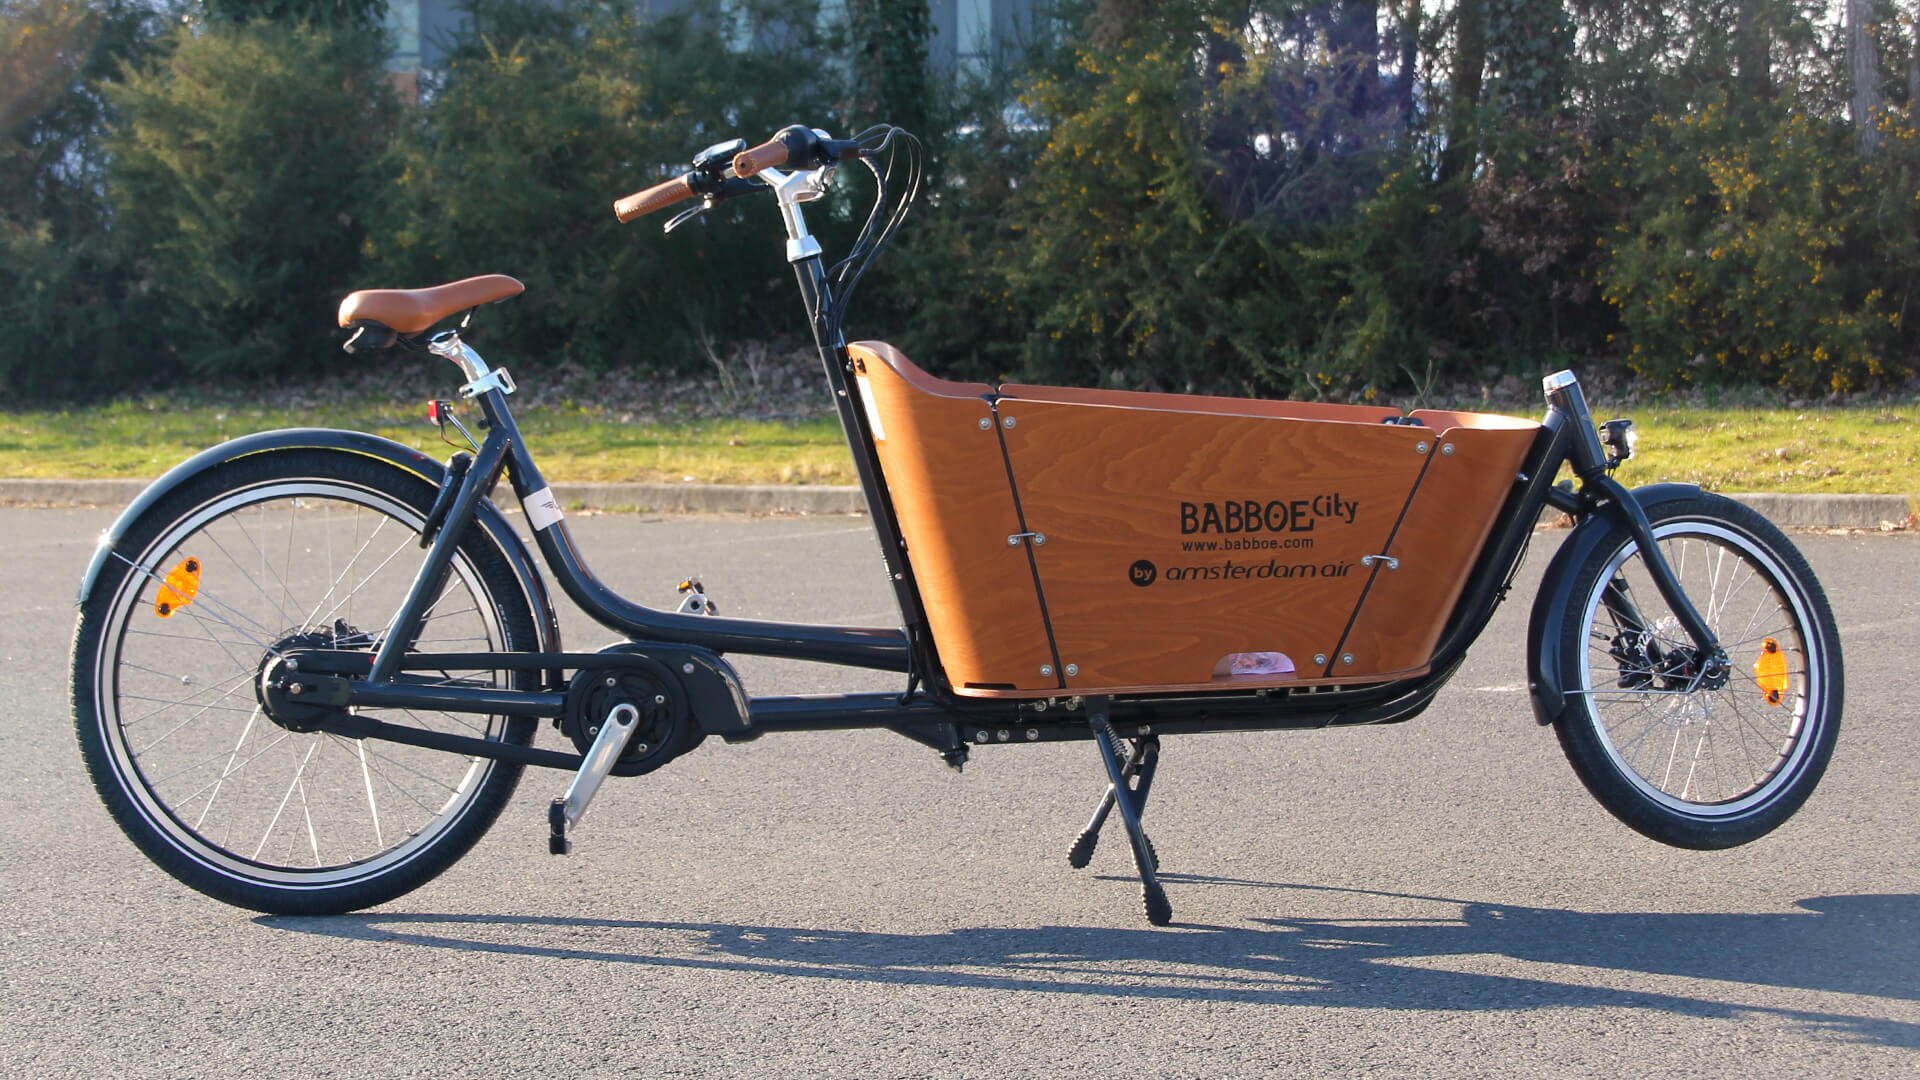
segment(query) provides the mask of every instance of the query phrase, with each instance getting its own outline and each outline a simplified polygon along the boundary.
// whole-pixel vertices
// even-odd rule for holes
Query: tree
[[[1772,28],[1776,3],[1772,0],[1739,0],[1736,17],[1734,59],[1736,84],[1743,95],[1754,100],[1766,100],[1773,96],[1771,72]]]
[[[1563,104],[1572,61],[1573,27],[1561,0],[1486,0],[1486,59],[1495,79],[1499,105],[1508,112],[1530,119],[1548,117]]]
[[[914,132],[926,131],[928,115],[927,46],[932,30],[927,0],[847,0],[847,13],[857,55],[854,77],[859,99],[854,110],[858,122],[890,122]]]
[[[1909,111],[1920,109],[1920,9],[1917,9],[1911,24],[1911,43],[1906,85]]]
[[[1454,46],[1448,101],[1446,144],[1440,168],[1440,179],[1445,181],[1466,173],[1473,157],[1473,136],[1481,94],[1486,61],[1486,21],[1485,0],[1458,0],[1455,7]]]
[[[379,28],[388,5],[386,0],[200,0],[209,19],[233,23],[261,20],[359,28]]]
[[[332,313],[344,292],[369,284],[359,278],[366,224],[389,188],[384,163],[396,110],[383,72],[384,42],[358,30],[254,21],[174,28],[158,61],[132,72],[109,93],[118,115],[109,139],[108,187],[115,209],[115,233],[131,260],[139,291],[152,305],[151,330],[180,366],[197,375],[216,376],[310,369],[335,339]]]
[[[1845,13],[1848,66],[1851,82],[1851,101],[1850,118],[1855,129],[1856,147],[1861,156],[1871,158],[1879,146],[1879,124],[1882,108],[1878,51],[1872,35],[1872,0],[1847,0]]]
[[[1422,20],[1422,0],[1402,0],[1397,16],[1400,52],[1398,78],[1395,89],[1395,97],[1403,123],[1410,129],[1416,124],[1416,113],[1419,49]]]
[[[110,114],[103,92],[149,49],[156,13],[140,0],[0,0],[0,319],[10,330],[0,341],[0,388],[40,393],[81,391],[139,352],[137,319],[126,317],[126,276],[111,226],[112,211],[102,187],[106,158],[100,140]]]

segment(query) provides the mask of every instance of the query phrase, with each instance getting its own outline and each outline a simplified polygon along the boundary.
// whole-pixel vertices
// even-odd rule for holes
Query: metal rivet
[[[1323,653],[1317,653],[1314,657],[1314,663],[1317,665],[1324,665],[1327,661],[1327,656]]]
[[[666,696],[657,693],[654,700],[656,705],[662,705],[666,703]]]
[[[596,724],[595,726],[590,726],[587,730],[587,734],[592,735],[597,735],[600,729]]]
[[[1033,535],[1032,541],[1035,546],[1043,546],[1046,542],[1046,536],[1040,532]]]
[[[1003,426],[1008,429],[1013,429],[1016,425],[1016,419],[1010,416],[1003,419]]]
[[[286,658],[284,666],[287,671],[299,671],[297,660],[293,658]]]
[[[636,753],[643,754],[649,751],[650,747],[648,743],[637,743],[634,748]]]
[[[992,425],[991,419],[987,417],[982,417],[979,421],[979,428],[982,430],[990,430]]]
[[[984,729],[976,731],[974,740],[978,743],[988,743],[990,736]]]
[[[1420,454],[1426,454],[1429,449],[1429,444],[1423,440],[1416,443],[1416,452]]]
[[[1441,451],[1443,455],[1452,455],[1455,451],[1455,444],[1446,443],[1441,445]]]
[[[1039,731],[1035,728],[1028,728],[1025,732],[1025,736],[1028,741],[1037,741],[1039,738]]]
[[[1007,729],[999,729],[996,734],[999,741],[1004,742],[1010,741],[1011,735]]]
[[[305,688],[303,684],[296,682],[289,684],[288,689],[289,694],[298,695],[304,693]]]
[[[1013,535],[1009,535],[1007,541],[1009,546],[1017,547],[1019,543],[1019,537],[1018,533]]]
[[[612,687],[617,685],[617,679],[613,676],[607,676],[605,679],[605,685],[608,687]]]
[[[1342,663],[1346,665],[1352,665],[1355,659],[1352,653],[1347,653],[1342,655]]]
[[[695,667],[693,663],[687,662],[682,665],[682,670],[684,674],[690,675],[694,673]]]
[[[1039,672],[1042,677],[1051,677],[1053,673],[1052,665],[1041,665]]]
[[[1064,668],[1067,676],[1072,677],[1077,676],[1079,672],[1077,664],[1070,663]]]

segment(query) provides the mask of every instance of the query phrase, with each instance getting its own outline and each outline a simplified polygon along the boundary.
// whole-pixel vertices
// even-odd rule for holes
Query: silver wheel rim
[[[1581,621],[1586,634],[1579,693],[1602,750],[1615,770],[1643,796],[1666,809],[1696,817],[1725,819],[1747,814],[1790,787],[1812,749],[1809,709],[1822,700],[1824,660],[1806,601],[1777,559],[1746,535],[1709,521],[1672,521],[1655,526],[1655,537],[1691,600],[1719,638],[1732,666],[1723,688],[1621,687],[1622,678],[1652,674],[1619,659],[1610,649],[1621,630],[1602,603],[1606,585],[1622,572],[1660,648],[1691,644],[1648,577],[1636,544],[1628,543],[1609,560],[1586,599]],[[1766,639],[1773,638],[1786,658],[1788,684],[1779,705],[1769,705],[1753,668]]]
[[[224,493],[176,521],[135,560],[107,608],[93,677],[97,722],[116,779],[155,833],[194,862],[235,880],[290,889],[334,888],[386,873],[422,855],[470,811],[497,763],[386,743],[286,731],[265,717],[254,696],[254,672],[269,646],[290,633],[344,623],[380,637],[424,556],[416,543],[423,518],[415,509],[380,492],[339,481],[290,479]],[[452,571],[421,634],[420,647],[450,652],[502,648],[504,634],[471,562],[456,551]],[[201,585],[194,600],[162,620],[153,609],[166,574],[188,556],[202,563]],[[398,721],[499,739],[503,720],[404,710]]]

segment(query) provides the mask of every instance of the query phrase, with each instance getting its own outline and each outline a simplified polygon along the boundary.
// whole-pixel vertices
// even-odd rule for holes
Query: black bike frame
[[[633,641],[900,672],[909,676],[904,693],[749,698],[745,727],[719,733],[733,741],[772,731],[886,728],[963,758],[965,745],[1091,738],[1094,732],[1079,696],[1018,700],[960,698],[945,683],[856,385],[850,380],[847,347],[834,319],[828,282],[817,255],[794,263],[828,381],[906,625],[897,629],[781,623],[665,612],[635,603],[610,590],[587,566],[564,517],[534,526],[535,543],[564,592],[594,620]],[[1244,690],[1102,698],[1115,730],[1127,735],[1392,723],[1421,713],[1447,681],[1506,593],[1540,513],[1550,505],[1579,517],[1614,504],[1638,543],[1655,583],[1704,653],[1715,648],[1714,639],[1675,581],[1632,494],[1613,480],[1579,387],[1570,380],[1550,389],[1546,416],[1423,676],[1351,687]],[[600,654],[536,653],[430,656],[407,654],[432,603],[444,584],[455,547],[504,471],[524,506],[548,487],[496,383],[475,396],[486,420],[486,438],[463,476],[409,593],[364,678],[348,681],[339,706],[418,707],[483,714],[558,717],[565,709],[563,669],[590,666]],[[351,737],[386,739],[549,767],[578,768],[581,756],[388,724],[342,710],[315,725]],[[541,690],[429,685],[404,671],[450,668],[547,672],[547,684]],[[1561,465],[1571,463],[1583,486],[1578,492],[1553,486]]]

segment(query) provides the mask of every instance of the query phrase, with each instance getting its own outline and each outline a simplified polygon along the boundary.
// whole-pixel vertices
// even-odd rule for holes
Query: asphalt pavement
[[[1146,927],[1116,821],[1087,871],[1069,870],[1064,855],[1105,784],[1089,744],[984,746],[957,776],[929,750],[887,733],[804,734],[704,747],[650,777],[609,781],[566,859],[546,854],[546,805],[567,777],[530,769],[502,819],[468,858],[424,888],[376,910],[329,919],[260,917],[202,898],[152,866],[121,836],[92,793],[72,738],[65,679],[74,590],[108,510],[0,510],[0,662],[0,1070],[11,1076],[1514,1076],[1909,1076],[1920,1070],[1920,718],[1908,697],[1920,634],[1920,536],[1795,534],[1834,600],[1846,656],[1847,707],[1838,750],[1821,788],[1793,821],[1752,845],[1716,854],[1670,850],[1617,825],[1582,789],[1522,693],[1527,607],[1558,532],[1542,532],[1518,588],[1429,713],[1391,728],[1169,739],[1149,815],[1177,925]],[[868,625],[897,621],[866,521],[852,517],[674,518],[575,515],[583,547],[604,580],[663,607],[681,576],[700,574],[726,614]],[[742,663],[754,693],[888,688],[890,677],[788,663]],[[569,608],[563,625],[570,648],[598,647],[612,639]]]

